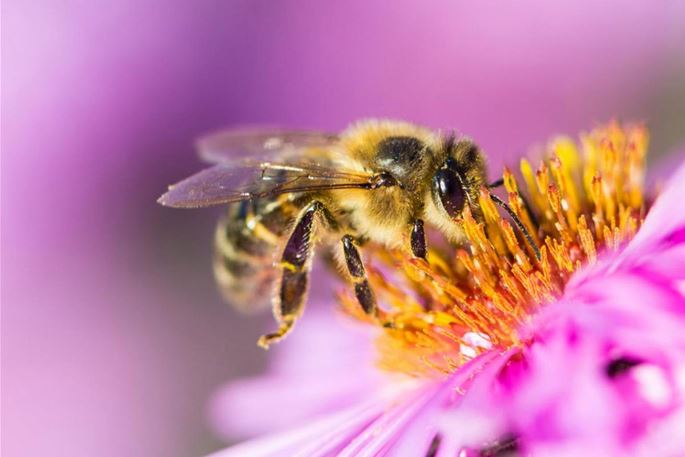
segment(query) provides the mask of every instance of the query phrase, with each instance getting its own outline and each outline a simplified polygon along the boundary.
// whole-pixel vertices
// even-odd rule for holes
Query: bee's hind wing
[[[267,161],[285,157],[300,155],[302,151],[309,149],[328,150],[340,141],[337,134],[313,131],[303,131],[273,128],[237,128],[222,131],[200,138],[197,143],[198,154],[205,162],[216,163],[231,162],[242,156],[254,161]]]

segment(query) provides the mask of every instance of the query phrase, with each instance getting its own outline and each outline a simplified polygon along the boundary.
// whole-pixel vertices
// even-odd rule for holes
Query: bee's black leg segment
[[[371,288],[358,250],[353,241],[353,237],[349,235],[345,235],[342,239],[343,250],[348,271],[354,283],[355,295],[361,307],[366,314],[375,316],[377,313],[377,307],[375,297]]]
[[[355,295],[362,308],[365,313],[369,315],[376,316],[377,314],[377,307],[374,293],[369,284],[368,279],[364,279],[359,282],[355,282]]]
[[[274,305],[274,314],[280,325],[276,332],[262,336],[258,341],[258,345],[266,349],[272,343],[276,342],[286,336],[302,313],[306,299],[313,247],[312,235],[317,217],[324,209],[323,205],[316,200],[306,207],[302,212],[284,248],[280,264],[282,271],[282,275]]]
[[[427,247],[424,228],[424,222],[420,219],[416,219],[413,224],[410,241],[412,252],[415,257],[424,259],[425,261],[427,254]]]

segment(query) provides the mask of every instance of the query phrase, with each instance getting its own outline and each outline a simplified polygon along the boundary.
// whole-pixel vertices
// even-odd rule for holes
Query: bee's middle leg
[[[365,269],[358,250],[354,243],[352,235],[344,235],[341,240],[343,247],[344,256],[349,274],[354,284],[355,295],[362,309],[367,315],[376,316],[378,311],[375,296],[368,280]]]

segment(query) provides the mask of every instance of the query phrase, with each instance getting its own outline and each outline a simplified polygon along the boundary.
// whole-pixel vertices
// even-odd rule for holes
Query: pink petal
[[[344,445],[351,440],[372,421],[384,412],[384,403],[379,401],[349,408],[312,421],[308,425],[244,442],[213,454],[209,457],[240,457],[244,456],[257,457],[307,455],[303,453],[313,442],[324,446],[315,454],[321,456],[332,455],[336,448]],[[325,443],[319,442],[325,438]]]
[[[276,356],[268,374],[231,382],[217,392],[210,403],[210,421],[219,434],[228,437],[250,437],[269,432],[276,432],[306,423],[310,418],[341,410],[352,404],[363,401],[388,380],[375,366],[375,350],[372,329],[351,322],[345,319],[335,319],[331,312],[322,312],[313,308],[298,324],[298,330],[273,349]]]
[[[643,228],[623,252],[605,258],[574,277],[568,284],[563,298],[544,309],[523,333],[537,340],[527,353],[528,367],[498,401],[507,411],[511,426],[517,431],[527,451],[533,455],[631,455],[638,450],[643,453],[647,442],[659,448],[685,449],[685,436],[671,426],[674,417],[682,418],[685,398],[685,306],[685,263],[685,216],[680,203],[685,187],[685,167],[681,166],[646,218]],[[628,357],[638,365],[621,374],[610,377],[607,370],[611,363],[621,357]],[[649,436],[656,429],[671,431],[667,445],[657,443]]]
[[[685,193],[685,164],[681,163],[676,172],[672,175],[662,193],[657,199],[650,210],[644,223],[634,238],[629,244],[618,259],[614,268],[618,268],[624,262],[628,260],[635,260],[645,254],[656,254],[674,245],[682,244],[685,240],[685,212],[683,208],[683,197]]]
[[[404,399],[394,405],[365,430],[338,455],[348,457],[369,457],[379,455],[420,455],[428,450],[436,434],[447,435],[439,428],[440,418],[446,409],[452,409],[456,403],[460,403],[463,399],[456,391],[470,389],[472,380],[477,379],[487,370],[497,370],[497,360],[505,360],[498,353],[491,351],[480,356],[466,364],[445,380],[425,384],[417,389],[413,396]],[[457,446],[464,443],[449,443],[456,453]],[[441,447],[441,452],[448,448],[445,442]]]

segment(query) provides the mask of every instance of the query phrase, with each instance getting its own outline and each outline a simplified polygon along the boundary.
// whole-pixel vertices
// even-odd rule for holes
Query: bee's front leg
[[[413,224],[410,238],[410,242],[412,253],[415,257],[420,258],[426,260],[427,254],[427,246],[424,228],[424,222],[420,219],[416,219]]]
[[[321,217],[325,209],[322,203],[315,201],[307,206],[301,213],[294,227],[284,248],[279,265],[282,269],[282,275],[274,302],[274,315],[280,324],[277,331],[263,336],[258,340],[258,345],[266,349],[269,345],[282,339],[292,328],[295,322],[302,314],[305,304],[314,245],[313,234],[317,218]]]
[[[346,235],[342,237],[343,251],[348,271],[354,284],[355,295],[362,309],[367,315],[376,316],[378,311],[375,296],[371,288],[358,250],[354,243],[352,235]]]

